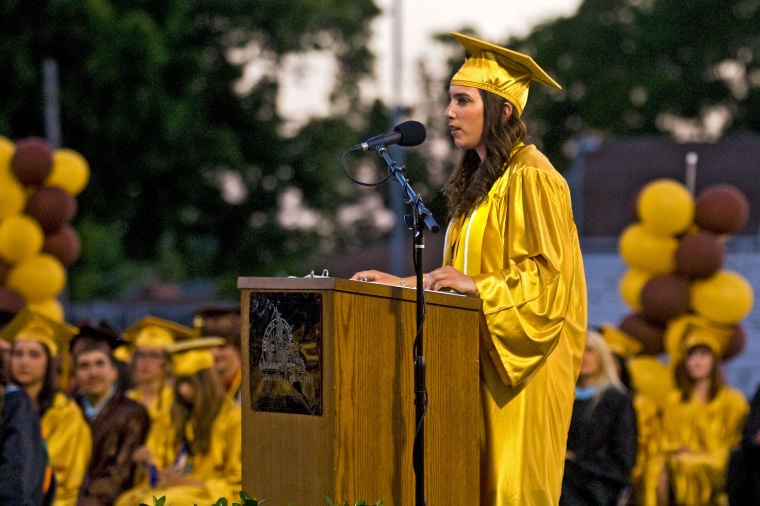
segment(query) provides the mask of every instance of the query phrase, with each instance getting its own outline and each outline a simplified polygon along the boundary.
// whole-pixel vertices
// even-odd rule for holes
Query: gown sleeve
[[[46,411],[41,420],[42,434],[47,443],[51,465],[56,478],[57,484],[56,494],[54,502],[55,506],[76,506],[79,492],[89,465],[92,447],[91,433],[89,426],[85,420],[79,407],[62,393],[58,393],[55,398],[54,404]]]
[[[493,199],[491,215],[484,234],[483,265],[499,265],[500,268],[474,276],[478,291],[481,298],[491,341],[487,346],[505,384],[516,387],[527,380],[543,363],[556,346],[565,325],[573,325],[573,318],[568,319],[568,314],[585,315],[585,307],[573,307],[585,302],[585,282],[575,278],[583,273],[568,188],[565,179],[554,170],[542,170],[534,167],[528,164],[516,168],[491,195]],[[489,239],[501,241],[501,248],[488,243]],[[504,258],[488,258],[498,254]]]

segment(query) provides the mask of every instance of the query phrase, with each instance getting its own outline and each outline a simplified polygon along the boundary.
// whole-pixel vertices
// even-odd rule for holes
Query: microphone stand
[[[416,333],[414,343],[414,377],[415,407],[415,435],[413,449],[413,466],[415,474],[415,497],[417,506],[426,506],[424,479],[424,420],[428,401],[426,387],[425,370],[426,366],[423,351],[423,325],[425,317],[425,303],[423,285],[422,253],[424,249],[424,240],[423,231],[426,226],[433,233],[438,232],[439,227],[431,213],[424,205],[420,196],[416,194],[396,162],[392,159],[385,146],[377,150],[378,154],[385,160],[389,170],[401,184],[413,209],[412,217],[413,221],[412,228],[414,235],[414,263],[416,278]]]

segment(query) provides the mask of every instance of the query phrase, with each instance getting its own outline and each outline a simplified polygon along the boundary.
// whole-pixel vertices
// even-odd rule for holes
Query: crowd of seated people
[[[0,365],[0,504],[87,505],[137,505],[164,496],[175,504],[210,504],[223,497],[234,500],[241,488],[240,337],[240,308],[207,308],[197,311],[192,327],[147,314],[120,333],[105,324],[82,322],[76,327],[28,309],[12,314],[0,314],[0,342],[4,347]],[[672,388],[658,400],[636,390],[627,366],[629,358],[638,351],[631,340],[605,329],[589,330],[569,435],[561,505],[747,505],[760,503],[760,388],[749,406],[743,394],[726,383],[721,372],[722,342],[706,329],[694,327],[684,334],[670,368]]]
[[[0,364],[2,423],[0,430],[0,504],[80,505],[84,506],[153,504],[153,498],[165,497],[174,504],[211,504],[221,498],[236,499],[241,488],[240,343],[240,308],[204,308],[197,312],[193,328],[149,314],[119,333],[103,322],[96,325],[86,321],[74,326],[27,308],[13,314],[3,312],[0,327],[3,356]]]

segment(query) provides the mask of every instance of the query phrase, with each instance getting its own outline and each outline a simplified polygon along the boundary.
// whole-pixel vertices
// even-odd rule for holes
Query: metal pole
[[[392,70],[391,68],[393,109],[391,117],[391,129],[400,121],[402,109],[402,77],[403,73],[402,48],[403,27],[402,12],[402,0],[394,0],[392,10],[393,14],[391,22],[393,30],[391,38]],[[396,217],[396,222],[391,231],[389,246],[390,250],[389,255],[390,262],[389,272],[399,275],[403,275],[405,255],[401,254],[404,250],[405,239],[406,235],[405,231],[406,227],[404,218],[405,206],[402,190],[395,185],[389,185],[389,204]],[[391,149],[391,153],[401,166],[405,166],[405,152],[399,146],[393,145]]]
[[[44,118],[46,139],[52,148],[60,148],[62,141],[60,122],[58,68],[57,63],[53,58],[48,58],[43,61],[42,68],[44,107]]]

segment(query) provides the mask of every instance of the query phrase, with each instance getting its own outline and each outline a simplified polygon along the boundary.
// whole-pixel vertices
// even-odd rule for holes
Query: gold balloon
[[[653,275],[637,268],[631,268],[621,277],[619,285],[619,291],[622,299],[628,306],[636,312],[640,312],[642,308],[641,301],[641,293],[643,288],[646,283]]]
[[[10,162],[12,158],[15,148],[14,143],[4,136],[0,136],[0,176],[7,175],[12,177],[12,173],[10,167]]]
[[[737,324],[751,311],[753,304],[753,289],[747,280],[741,275],[735,272],[727,270],[723,270],[708,278],[692,282],[690,289],[690,298],[692,310],[714,322],[729,325]]]
[[[629,370],[633,386],[633,391],[646,395],[659,405],[663,404],[674,385],[673,375],[669,366],[660,361],[659,357],[644,355],[640,355],[630,359],[628,365]]]
[[[53,153],[53,164],[51,172],[45,182],[45,186],[56,186],[63,189],[72,196],[78,195],[84,188],[89,180],[90,172],[89,166],[85,158],[79,153],[73,150],[66,148],[58,148]]]
[[[636,223],[627,227],[622,233],[619,240],[619,252],[624,261],[632,268],[636,268],[651,274],[667,274],[673,272],[676,266],[675,255],[679,242],[675,237],[668,237],[650,233],[642,224]]]
[[[23,214],[17,214],[15,215],[3,218],[0,222],[0,256],[4,260],[10,263],[16,263],[25,259],[32,257],[40,252],[44,243],[44,233],[40,225],[32,218]]]
[[[647,184],[640,192],[637,201],[637,214],[642,225],[650,232],[657,235],[674,235],[684,232],[693,222],[695,210],[695,203],[693,197],[685,186],[675,180],[667,179],[660,179]]]
[[[7,287],[20,293],[28,303],[42,302],[48,299],[56,297],[64,288],[66,281],[66,272],[60,261],[50,254],[40,253],[13,266],[7,275],[6,282]]]
[[[49,298],[35,302],[29,302],[27,306],[36,312],[42,314],[55,321],[63,323],[65,314],[63,306],[57,298]]]
[[[0,220],[9,216],[21,213],[25,207],[27,196],[23,187],[19,181],[10,173],[3,173],[0,169]]]

